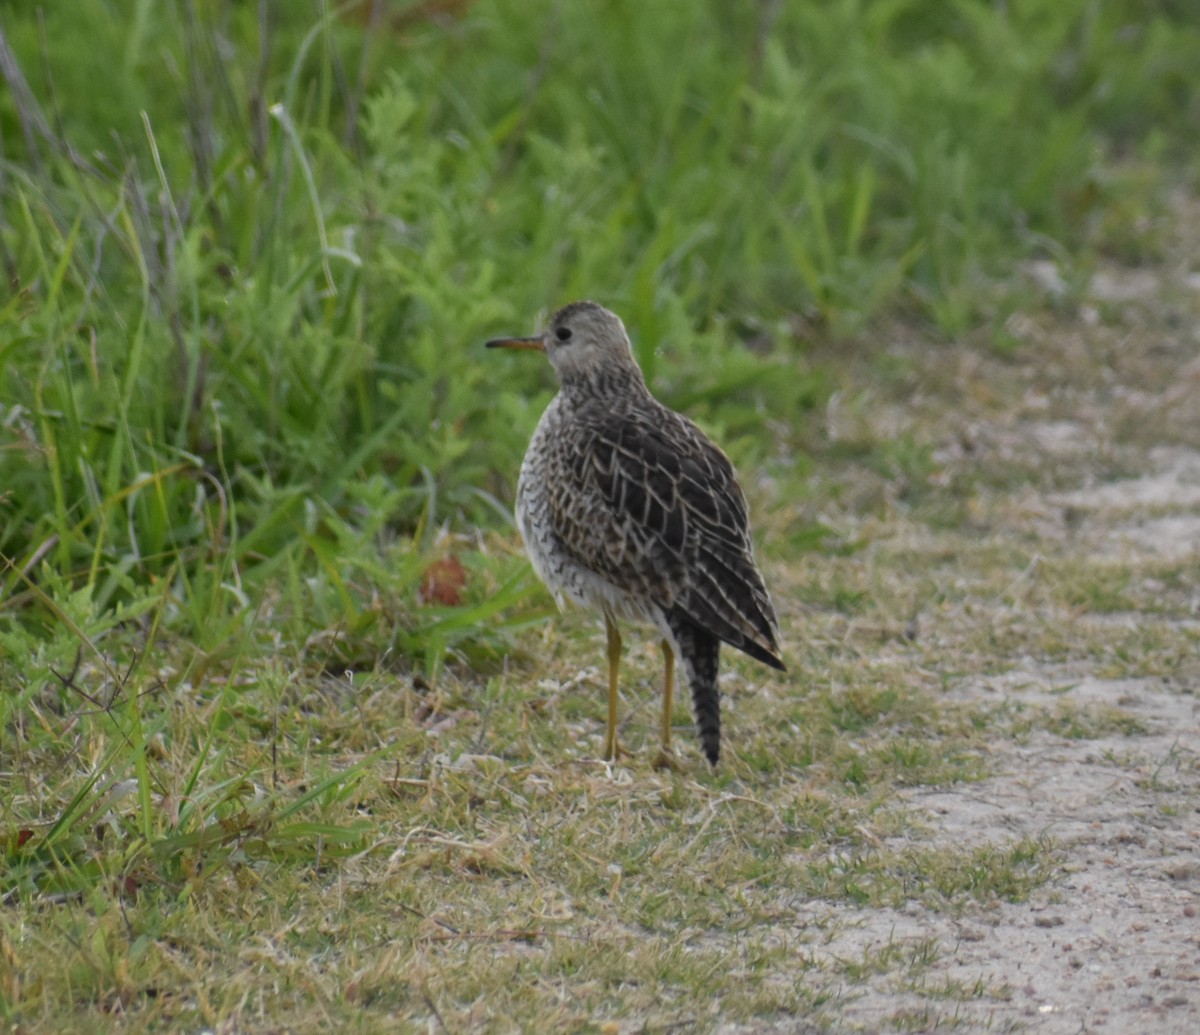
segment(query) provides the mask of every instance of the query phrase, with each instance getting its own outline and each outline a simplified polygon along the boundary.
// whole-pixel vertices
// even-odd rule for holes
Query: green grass
[[[1166,187],[1194,175],[1196,21],[1176,4],[829,0],[775,5],[473,2],[381,8],[372,32],[365,5],[22,1],[6,5],[0,127],[0,570],[0,1017],[19,1030],[392,1030],[399,1025],[599,1031],[634,1016],[649,1028],[794,1016],[837,996],[776,925],[786,900],[952,911],[1027,897],[1054,873],[1055,848],[1035,841],[913,852],[899,794],[982,779],[988,727],[1027,721],[974,713],[942,698],[949,675],[986,672],[995,656],[1099,657],[1113,674],[1169,671],[1195,651],[1187,630],[1079,630],[1067,618],[1142,609],[1179,614],[1191,589],[1174,572],[1111,570],[1054,560],[1029,579],[1026,543],[974,548],[963,523],[987,521],[986,493],[1027,477],[1026,468],[942,477],[934,441],[920,425],[880,434],[876,409],[919,394],[922,368],[877,346],[898,323],[926,337],[977,336],[987,353],[1015,354],[1007,318],[1029,298],[1011,274],[1023,259],[1053,256],[1076,287],[1099,261],[1160,257]],[[522,448],[553,386],[549,370],[483,352],[495,332],[529,332],[548,307],[586,295],[621,311],[654,391],[718,436],[743,471],[787,630],[792,676],[769,685],[749,663],[728,662],[732,751],[715,775],[687,755],[677,775],[593,763],[602,718],[599,635],[577,620],[556,621],[517,544],[508,511]],[[654,741],[658,672],[630,636],[621,734],[639,750]],[[1027,720],[1064,738],[1139,731],[1121,711],[1063,711]],[[917,548],[878,533],[899,513],[943,536]],[[946,653],[927,658],[920,617],[947,616]],[[872,387],[845,396],[842,384],[865,365]],[[838,420],[837,442],[814,430]]]

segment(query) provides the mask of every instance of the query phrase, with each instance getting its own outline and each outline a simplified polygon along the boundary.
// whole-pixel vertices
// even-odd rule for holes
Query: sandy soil
[[[893,946],[934,956],[913,988],[912,972],[894,969],[834,985],[820,1015],[789,1026],[727,1030],[898,1030],[1023,1031],[1047,1035],[1099,1032],[1200,1033],[1200,686],[1194,661],[1146,675],[1115,677],[1105,659],[1051,665],[1030,657],[998,658],[1000,676],[964,678],[948,694],[966,704],[1052,711],[1063,704],[1124,718],[1120,729],[1074,739],[1036,728],[1024,737],[998,737],[989,745],[988,779],[947,789],[914,789],[905,802],[932,844],[1003,844],[1030,837],[1053,845],[1061,865],[1058,875],[1023,904],[999,902],[951,916],[921,908],[855,910],[839,903],[797,903],[797,925],[829,934],[811,953],[825,962],[860,959]],[[1055,468],[1058,491],[1019,483],[990,502],[991,536],[1018,535],[1038,556],[1079,558],[1099,571],[1110,565],[1136,573],[1174,567],[1191,603],[1154,612],[1079,614],[1078,623],[1106,623],[1115,632],[1191,631],[1193,647],[1200,643],[1200,281],[1185,263],[1174,271],[1108,270],[1097,276],[1075,322],[1056,319],[1051,327],[1016,324],[1016,334],[1029,337],[1025,370],[959,355],[961,400],[984,394],[987,405],[957,409],[938,419],[942,462],[989,465],[1032,456]],[[920,379],[946,365],[946,353],[911,351]]]

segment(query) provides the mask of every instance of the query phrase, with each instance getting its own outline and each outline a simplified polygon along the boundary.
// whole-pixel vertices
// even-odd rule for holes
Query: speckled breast
[[[554,510],[574,509],[577,513],[595,503],[575,488],[568,451],[562,432],[561,397],[556,397],[542,416],[523,461],[518,482],[515,512],[517,524],[534,570],[553,595],[560,608],[569,600],[577,605],[602,609],[614,617],[658,621],[653,607],[576,561],[555,531]]]

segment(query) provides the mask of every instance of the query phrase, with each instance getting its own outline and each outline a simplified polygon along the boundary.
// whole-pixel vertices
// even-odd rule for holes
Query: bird
[[[694,716],[702,749],[711,767],[719,763],[721,743],[720,697],[717,681],[720,644],[728,644],[773,668],[786,672],[780,649],[778,619],[753,553],[747,502],[730,459],[693,421],[658,401],[648,389],[621,318],[595,301],[576,301],[556,311],[538,336],[489,339],[485,347],[544,351],[556,373],[561,387],[542,415],[520,465],[514,515],[533,568],[562,609],[567,601],[602,613],[607,637],[608,707],[604,759],[614,761],[628,753],[617,743],[618,673],[622,647],[619,619],[648,623],[660,634],[664,662],[663,701],[659,761],[674,766],[671,733],[676,658],[680,661],[690,687]]]

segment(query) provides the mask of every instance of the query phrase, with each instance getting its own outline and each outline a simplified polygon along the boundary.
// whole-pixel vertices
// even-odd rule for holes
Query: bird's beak
[[[542,337],[511,338],[503,338],[490,340],[486,344],[486,348],[500,348],[545,351],[545,347]]]

